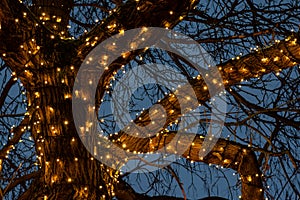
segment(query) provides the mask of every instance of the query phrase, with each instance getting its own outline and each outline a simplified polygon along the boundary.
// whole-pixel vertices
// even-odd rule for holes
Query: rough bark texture
[[[93,47],[92,43],[86,44],[87,37],[93,42],[97,36],[97,43],[102,41],[121,30],[145,26],[173,27],[179,21],[179,17],[187,14],[188,10],[195,5],[197,1],[176,1],[172,0],[164,1],[129,1],[125,4],[118,7],[116,11],[101,24],[78,40],[72,41],[56,38],[47,43],[43,40],[32,39],[36,37],[47,37],[54,32],[65,31],[66,21],[61,21],[61,27],[57,21],[48,23],[59,27],[48,30],[32,14],[29,10],[16,0],[2,0],[0,4],[0,22],[1,26],[0,35],[0,53],[1,57],[19,77],[26,88],[29,108],[24,123],[31,126],[32,135],[36,145],[36,151],[39,156],[40,176],[36,178],[31,187],[20,199],[109,199],[116,194],[121,199],[171,199],[171,197],[146,197],[136,193],[127,186],[122,181],[118,182],[118,172],[108,168],[92,158],[78,138],[72,118],[71,103],[71,93],[74,79],[80,63]],[[203,141],[201,137],[195,137],[194,144],[182,156],[194,161],[216,164],[237,170],[242,175],[242,200],[263,199],[263,191],[261,173],[254,153],[248,147],[222,139],[218,141],[212,152],[200,159],[198,153]],[[252,53],[237,60],[230,61],[219,66],[226,88],[243,80],[294,66],[300,59],[299,53],[300,47],[294,36],[287,41],[283,41],[267,49]],[[148,139],[140,139],[119,133],[120,147],[125,142],[131,151],[148,152],[163,147],[173,138],[175,133],[170,133],[152,138],[151,145]],[[175,101],[170,98],[166,98],[161,101],[169,115],[167,123],[173,122],[182,114]],[[190,81],[194,88],[199,102],[205,102],[210,96],[204,88],[203,80],[199,78]],[[102,79],[103,89],[108,82],[112,72],[118,70],[121,65],[117,65],[109,70]],[[136,123],[140,124],[150,121],[146,111]],[[53,11],[42,8],[32,11],[38,15]],[[22,124],[15,131],[16,142],[21,132]],[[62,12],[55,13],[63,16],[69,9],[65,7]],[[170,17],[169,10],[173,10],[175,14]],[[70,5],[70,1],[63,1],[66,5]],[[117,24],[112,28],[107,28],[111,24]],[[141,6],[137,12],[137,2]],[[6,145],[5,151],[12,147]],[[104,90],[98,94],[103,95]],[[37,5],[40,1],[34,1]]]

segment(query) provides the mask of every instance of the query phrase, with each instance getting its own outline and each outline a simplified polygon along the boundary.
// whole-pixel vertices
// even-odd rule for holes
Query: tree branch
[[[132,152],[134,151],[142,153],[149,153],[154,152],[162,148],[166,154],[174,154],[177,150],[177,148],[182,148],[182,145],[187,145],[186,150],[182,156],[187,159],[196,162],[201,162],[218,165],[235,170],[241,175],[242,181],[242,189],[243,199],[262,199],[263,197],[262,175],[255,155],[252,149],[244,145],[231,141],[223,139],[219,139],[210,152],[205,157],[200,157],[200,153],[202,149],[202,145],[204,140],[202,136],[189,133],[184,133],[185,137],[181,137],[179,141],[177,141],[177,146],[167,147],[174,138],[177,133],[175,132],[170,132],[166,135],[162,135],[152,138],[138,138],[124,134],[118,137],[118,144],[121,148],[125,143],[128,150]],[[191,145],[189,139],[189,137],[195,137]]]
[[[19,125],[11,130],[14,134],[12,138],[8,141],[6,145],[5,144],[1,150],[0,148],[0,159],[6,158],[5,157],[13,146],[14,145],[18,143],[25,131],[27,126],[28,126],[30,119],[30,115],[26,115],[25,117]]]
[[[293,127],[298,130],[300,130],[300,123],[296,121],[292,121],[286,118],[281,116],[275,111],[268,111],[270,112],[265,112],[263,113],[269,116],[275,118],[273,119],[277,119],[285,124],[286,124]],[[237,92],[233,90],[231,90],[230,93],[233,97],[237,99],[238,102],[240,102],[250,108],[252,108],[258,111],[262,111],[265,110],[264,108],[258,105],[252,103],[248,101],[244,98]]]
[[[0,107],[4,107],[3,106],[5,102],[5,98],[6,99],[9,92],[12,87],[16,82],[17,80],[15,79],[17,78],[12,76],[6,84],[3,89],[0,97]]]
[[[0,23],[1,27],[0,32],[0,38],[3,38],[0,41],[0,56],[5,62],[17,75],[23,81],[25,88],[32,78],[30,71],[33,67],[38,68],[42,63],[46,63],[40,51],[41,46],[39,46],[36,38],[34,39],[36,33],[36,29],[42,26],[41,22],[34,16],[30,10],[17,0],[4,0],[0,2]],[[45,27],[42,27],[46,33],[48,31]]]
[[[125,181],[121,180],[120,180],[115,192],[116,192],[116,197],[120,200],[141,200],[139,199],[148,200],[185,200],[184,198],[169,196],[148,196],[144,194],[140,194],[135,192],[130,185],[128,185]],[[208,197],[199,199],[200,200],[227,200],[227,199],[219,197]]]
[[[3,195],[4,195],[14,188],[18,185],[24,182],[37,177],[40,175],[40,171],[36,171],[34,172],[33,172],[29,174],[22,176],[19,178],[15,178],[4,190]]]
[[[135,1],[131,0],[117,7],[117,9],[107,18],[101,23],[80,39],[80,43],[77,48],[79,57],[82,62],[88,54],[94,47],[95,43],[101,42],[113,35],[119,33],[119,31],[142,27],[167,27],[171,28],[182,20],[182,19],[198,2],[198,0],[185,0],[181,1],[177,0],[147,0]],[[170,11],[175,14],[170,15]]]
[[[275,71],[280,71],[286,68],[291,67],[299,63],[300,59],[299,51],[300,47],[297,36],[292,36],[286,40],[278,43],[268,48],[254,52],[240,58],[236,58],[218,66],[220,72],[224,80],[225,87],[229,87],[240,82],[241,80],[245,80],[256,77]],[[211,152],[203,158],[199,158],[199,154],[203,141],[199,136],[195,136],[194,145],[189,147],[189,151],[187,151],[182,155],[186,158],[195,161],[216,164],[239,171],[242,178],[242,189],[243,199],[263,199],[263,192],[262,177],[256,157],[252,149],[237,143],[232,142],[222,139],[219,140]],[[132,152],[151,152],[166,147],[174,137],[176,133],[168,133],[163,130],[166,126],[161,129],[165,134],[161,134],[155,137],[144,139],[139,138],[128,135],[122,131],[118,133],[118,136],[113,136],[114,140],[119,142],[121,148],[124,144]],[[184,107],[184,105],[176,106],[176,100],[169,95],[162,99],[159,103],[165,107],[168,116],[166,125],[174,121],[183,114],[179,107]],[[190,80],[199,102],[204,102],[208,100],[210,96],[204,88],[205,84],[202,78]],[[150,121],[149,111],[147,111],[137,117],[136,124],[142,125]],[[184,144],[189,144],[189,141],[180,141]],[[159,117],[152,117],[159,120]],[[189,102],[185,102],[190,106]],[[174,154],[174,151],[169,152]]]

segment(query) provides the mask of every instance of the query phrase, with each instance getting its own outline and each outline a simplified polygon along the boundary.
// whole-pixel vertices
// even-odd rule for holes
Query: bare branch
[[[3,193],[4,195],[10,191],[11,190],[18,185],[23,183],[24,182],[34,178],[36,178],[40,175],[40,171],[37,171],[33,172],[29,174],[22,176],[18,178],[13,179],[13,181],[4,189],[4,193]]]
[[[6,158],[5,157],[13,146],[14,145],[18,143],[25,131],[27,126],[28,126],[30,119],[30,115],[26,115],[20,124],[20,125],[12,129],[12,131],[14,134],[13,136],[1,150],[0,148],[0,159]]]

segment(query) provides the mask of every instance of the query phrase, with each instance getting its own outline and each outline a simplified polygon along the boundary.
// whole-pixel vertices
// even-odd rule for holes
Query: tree
[[[171,180],[176,180],[185,199],[185,189],[180,182],[185,180],[180,174],[181,170],[175,171],[176,165],[199,175],[199,165],[203,163],[234,170],[239,174],[240,180],[236,181],[237,189],[229,188],[228,193],[236,192],[228,198],[237,198],[240,190],[242,200],[267,198],[276,199],[293,199],[300,198],[299,185],[299,114],[299,71],[300,49],[298,29],[299,23],[299,1],[227,1],[217,0],[206,2],[196,0],[172,1],[155,1],[151,0],[121,1],[34,0],[30,1],[4,0],[0,2],[0,53],[2,61],[1,76],[3,81],[0,100],[1,110],[1,141],[0,158],[1,186],[0,196],[9,199],[110,199],[115,196],[119,199],[177,199],[164,191],[162,179],[168,174],[172,178],[168,184],[175,187]],[[212,150],[204,157],[199,157],[198,153],[204,140],[198,134],[183,155],[186,160],[180,161],[158,172],[146,175],[150,191],[139,191],[130,179],[135,176],[128,174],[120,175],[119,171],[106,166],[92,157],[80,141],[73,121],[71,96],[75,78],[81,64],[88,54],[95,46],[113,35],[132,28],[152,26],[168,28],[186,34],[201,44],[214,58],[227,90],[229,107],[224,132],[229,136],[220,138]],[[110,77],[121,70],[122,66],[131,62],[140,63],[139,54],[147,60],[174,63],[186,75],[194,89],[199,103],[209,112],[209,95],[202,78],[196,79],[189,74],[191,66],[184,60],[176,55],[147,50],[130,52],[116,60],[101,77],[97,95],[98,109],[111,81]],[[149,138],[142,139],[128,135],[121,131],[117,134],[112,134],[109,138],[122,148],[126,147],[129,151],[146,152],[162,148],[175,136],[176,130],[166,130],[166,126],[161,129],[162,133]],[[165,95],[159,103],[165,107],[168,115],[167,125],[173,122],[181,116],[180,106],[171,99],[171,95]],[[135,123],[141,124],[150,122],[148,109],[136,118]],[[112,129],[112,122],[102,124],[108,132]],[[199,123],[205,125],[206,119]],[[139,102],[137,97],[133,103]]]

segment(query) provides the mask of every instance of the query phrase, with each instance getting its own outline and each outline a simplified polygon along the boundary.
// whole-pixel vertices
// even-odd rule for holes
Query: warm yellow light
[[[65,94],[64,98],[67,99],[71,98],[71,95],[67,94]]]
[[[122,29],[118,32],[123,35],[125,31]]]
[[[247,179],[250,183],[252,181],[252,177],[249,175],[247,178]]]
[[[230,160],[228,159],[226,159],[222,162],[225,164],[229,164],[230,162]]]
[[[40,93],[39,92],[35,92],[35,97],[38,98],[40,97]]]
[[[49,107],[50,112],[53,112],[55,110],[51,107]]]
[[[170,23],[168,22],[165,23],[165,27],[167,30],[170,26]]]

